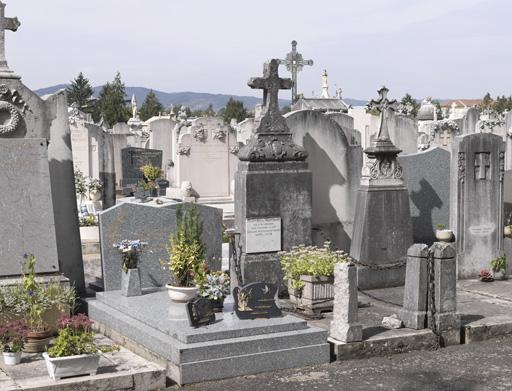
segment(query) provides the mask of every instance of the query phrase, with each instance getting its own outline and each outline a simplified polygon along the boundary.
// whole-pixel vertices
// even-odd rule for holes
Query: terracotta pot
[[[436,230],[436,239],[442,242],[451,242],[453,237],[453,231],[448,229],[444,229],[440,230]]]
[[[185,303],[191,300],[197,295],[199,291],[199,287],[181,287],[169,285],[166,285],[170,299],[174,302],[181,303]]]
[[[40,353],[45,351],[49,344],[50,339],[51,335],[51,331],[52,330],[48,329],[40,332],[32,331],[27,332],[27,339],[24,345],[23,351],[27,353]]]

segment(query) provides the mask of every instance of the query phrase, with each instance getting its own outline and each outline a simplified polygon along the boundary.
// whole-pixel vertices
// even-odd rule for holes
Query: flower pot
[[[191,300],[197,295],[199,291],[199,287],[181,287],[169,285],[165,285],[168,291],[169,298],[174,302],[181,303],[185,303]]]
[[[40,353],[45,351],[49,344],[50,338],[52,334],[51,330],[49,328],[43,331],[29,331],[27,334],[27,339],[24,345],[23,352],[30,353]]]
[[[505,226],[504,229],[504,236],[507,237],[512,237],[512,226],[508,225],[510,226]]]
[[[301,291],[294,289],[289,285],[288,290],[289,288],[290,301],[295,304],[296,307],[303,310],[308,314],[312,314],[332,309],[334,297],[334,277],[318,276],[318,277],[302,275],[300,278],[305,284]]]
[[[19,364],[21,360],[22,354],[22,352],[3,352],[3,357],[5,365],[9,365],[10,366]]]
[[[102,192],[99,190],[93,190],[89,192],[89,200],[95,202],[100,201],[102,197]]]
[[[505,280],[506,278],[506,276],[505,271],[494,271],[493,269],[492,273],[492,277],[496,280]]]
[[[130,269],[126,272],[122,271],[121,288],[121,294],[127,297],[136,296],[140,296],[142,292],[141,293],[141,288],[140,271],[138,267],[134,269]]]
[[[437,240],[441,242],[451,242],[453,238],[453,231],[448,229],[443,229],[441,230],[436,230],[435,235]]]
[[[64,377],[84,375],[95,375],[99,366],[100,353],[85,355],[79,355],[63,357],[59,357],[51,358],[46,352],[42,354],[45,360],[48,372],[51,379],[56,380],[60,379]]]
[[[158,197],[158,189],[156,188],[151,188],[149,191],[150,197]]]

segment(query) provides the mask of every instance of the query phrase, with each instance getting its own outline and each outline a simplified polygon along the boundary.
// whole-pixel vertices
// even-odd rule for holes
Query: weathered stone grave
[[[139,181],[143,180],[143,175],[141,168],[145,165],[151,164],[153,166],[158,167],[162,167],[162,151],[142,148],[128,147],[121,150],[122,166],[122,186],[130,189],[136,185]]]
[[[431,245],[435,240],[435,228],[437,224],[442,224],[449,228],[450,200],[450,152],[439,147],[435,147],[427,150],[412,154],[398,156],[398,161],[403,170],[403,180],[408,190],[413,232],[413,239],[415,243],[425,243]]]
[[[185,208],[190,204],[184,204],[165,198],[159,198],[159,204],[154,200],[142,204],[133,198],[120,199],[117,205],[99,214],[101,251],[104,286],[105,291],[120,289],[121,273],[121,260],[119,252],[113,245],[124,239],[134,240],[138,239],[148,243],[147,250],[143,251],[140,256],[141,283],[143,288],[156,287],[161,287],[169,282],[169,272],[163,270],[160,260],[168,258],[167,248],[169,243],[169,236],[176,231],[176,207],[183,204]],[[206,250],[206,259],[212,270],[220,270],[222,253],[221,245],[222,215],[221,210],[203,205],[197,205],[203,228],[202,240]]]
[[[390,139],[396,147],[406,154],[414,153],[417,151],[418,133],[418,127],[415,120],[407,116],[398,114],[391,112],[387,118],[387,123]]]
[[[348,117],[344,123],[347,133],[355,132],[352,128],[353,120],[345,114],[338,114],[334,117],[317,111],[307,110],[290,112],[285,116],[287,124],[293,135],[293,140],[299,145],[303,146],[308,153],[308,165],[313,175],[312,215],[313,243],[320,246],[328,239],[335,247],[349,252],[352,232],[357,191],[360,183],[362,163],[362,150],[360,145],[351,143],[340,123],[344,117]]]
[[[225,123],[221,117],[203,117],[192,121],[188,132],[179,134],[178,149],[174,170],[175,175],[172,181],[174,189],[180,189],[184,181],[190,182],[194,190],[200,198],[224,198],[233,196],[232,182],[236,168],[238,148],[236,135],[231,127]]]
[[[0,218],[3,223],[0,231],[3,244],[0,248],[0,276],[20,274],[20,260],[23,253],[31,252],[38,258],[36,271],[46,273],[63,272],[71,281],[79,292],[84,291],[84,280],[76,201],[69,125],[65,92],[61,92],[41,99],[21,82],[20,77],[9,69],[5,56],[5,30],[16,31],[20,24],[17,18],[4,18],[5,3],[0,2],[0,114],[2,121],[0,128],[0,158],[1,162],[0,185],[4,194],[0,203]]]
[[[239,243],[241,247],[240,259],[235,261],[231,271],[232,278],[236,285],[243,285],[253,282],[263,281],[279,285],[282,283],[282,274],[277,253],[281,249],[285,250],[300,244],[311,245],[311,211],[312,175],[306,162],[307,152],[293,141],[291,132],[279,111],[278,102],[278,93],[280,89],[291,88],[291,80],[278,78],[278,60],[273,60],[265,65],[263,78],[254,78],[249,81],[251,88],[264,89],[263,115],[256,120],[256,130],[247,144],[241,148],[238,156],[240,160],[235,179],[235,230],[240,233]],[[252,248],[247,244],[254,240],[260,243],[256,248]],[[273,238],[277,238],[280,242],[277,248]]]
[[[174,164],[175,157],[173,154],[173,147],[176,142],[173,132],[176,126],[177,122],[168,116],[163,116],[161,117],[154,117],[146,121],[145,123],[148,129],[150,136],[149,148],[163,151],[162,152],[162,169],[167,179],[170,179],[170,172]]]
[[[368,161],[362,178],[356,205],[353,235],[351,244],[350,255],[358,264],[358,286],[362,289],[370,289],[401,285],[405,276],[405,261],[407,250],[412,243],[412,228],[409,203],[409,194],[403,182],[403,171],[396,157],[401,151],[389,139],[387,115],[395,106],[397,101],[391,101],[387,98],[388,88],[382,87],[379,91],[379,100],[371,101],[369,106],[381,111],[381,122],[378,136],[372,140],[372,146],[363,151],[368,155]]]
[[[504,185],[505,146],[503,140],[500,136],[487,133],[479,133],[456,137],[452,145],[451,168],[451,185],[450,226],[454,231],[456,237],[458,273],[459,278],[467,278],[476,277],[481,269],[488,268],[491,260],[503,253],[503,236],[504,216],[503,207]]]

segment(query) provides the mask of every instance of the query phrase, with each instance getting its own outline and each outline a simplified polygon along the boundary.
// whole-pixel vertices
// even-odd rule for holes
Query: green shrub
[[[497,257],[492,260],[491,259],[490,265],[491,269],[495,272],[504,272],[506,269],[506,256],[504,255],[500,255],[502,256]]]
[[[278,253],[282,269],[284,273],[284,278],[290,285],[293,289],[300,290],[304,287],[305,283],[299,279],[301,275],[313,276],[317,277],[322,276],[331,277],[334,273],[334,265],[337,263],[350,262],[350,257],[345,252],[338,250],[330,250],[330,242],[325,242],[323,247],[319,248],[315,246],[305,246],[303,245],[294,247],[289,251],[285,251]]]

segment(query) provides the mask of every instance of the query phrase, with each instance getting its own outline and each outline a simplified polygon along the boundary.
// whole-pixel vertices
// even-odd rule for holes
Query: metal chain
[[[385,270],[398,269],[403,267],[406,266],[406,259],[404,259],[395,263],[380,265],[373,265],[367,264],[363,262],[352,259],[351,258],[351,262],[357,265],[368,269],[375,270]]]
[[[435,268],[434,251],[431,247],[428,252],[427,263],[428,286],[427,293],[428,311],[427,309],[428,322],[428,326],[432,331],[436,339],[436,348],[440,348],[441,337],[440,333],[438,329],[437,324],[435,317],[437,310],[436,311],[435,294]]]

